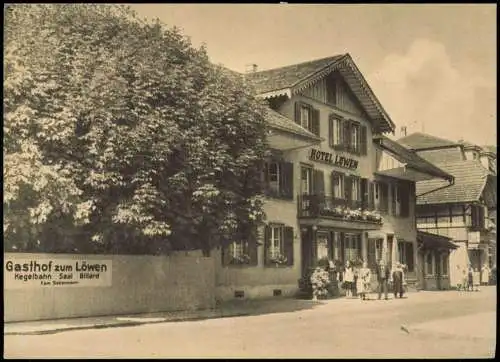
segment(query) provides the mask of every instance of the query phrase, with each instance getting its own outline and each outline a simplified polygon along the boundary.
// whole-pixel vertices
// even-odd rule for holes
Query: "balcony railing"
[[[331,196],[319,195],[299,195],[298,200],[298,207],[299,217],[320,217],[335,218],[356,221],[365,221],[377,223],[382,223],[382,218],[379,213],[375,211],[374,206],[366,202],[353,200],[338,199]]]

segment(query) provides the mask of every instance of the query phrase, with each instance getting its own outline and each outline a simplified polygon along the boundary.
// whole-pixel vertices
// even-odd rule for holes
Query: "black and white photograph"
[[[297,4],[281,2],[253,4],[121,3],[4,3],[3,169],[4,359],[176,358],[279,358],[360,359],[494,358],[496,354],[497,298],[497,4]]]

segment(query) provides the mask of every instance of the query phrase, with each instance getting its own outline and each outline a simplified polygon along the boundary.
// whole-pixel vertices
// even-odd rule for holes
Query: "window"
[[[452,215],[451,220],[451,226],[464,226],[464,222],[463,217],[462,215]]]
[[[223,265],[250,265],[254,266],[257,264],[256,242],[242,241],[234,241],[222,249],[222,261]]]
[[[437,219],[437,226],[438,228],[445,227],[450,227],[450,217],[448,216],[438,216]]]
[[[351,151],[358,153],[360,152],[360,128],[359,124],[353,123],[351,123],[350,132],[351,130],[350,139]]]
[[[398,216],[402,215],[401,214],[401,193],[400,186],[397,184],[393,184],[391,185],[392,193],[392,206],[393,210],[392,211],[393,215]]]
[[[284,161],[280,162],[276,161],[266,162],[265,169],[265,187],[267,196],[286,199],[293,200],[293,163]]]
[[[304,128],[315,134],[319,136],[320,135],[319,124],[320,126],[319,117],[319,110],[314,108],[310,105],[302,102],[295,102],[295,122]]]
[[[326,88],[327,86],[327,103],[331,104],[332,105],[336,105],[336,83],[335,79],[331,76],[327,78]]]
[[[344,248],[345,262],[349,261],[353,261],[361,257],[361,235],[352,233],[344,233]]]
[[[328,237],[328,235],[323,233],[319,233],[316,242],[316,256],[317,260],[319,260],[323,258],[329,258]]]
[[[378,183],[376,182],[373,183],[374,187],[374,205],[376,210],[380,210],[380,187]]]
[[[306,129],[310,129],[311,121],[310,122],[311,114],[310,109],[308,106],[302,105],[301,108],[301,126]]]
[[[472,205],[471,208],[471,227],[473,230],[477,230],[484,229],[485,225],[485,208],[481,205]]]
[[[367,127],[363,126],[356,122],[340,118],[334,114],[331,114],[329,118],[329,143],[332,148],[340,150],[344,150],[358,154],[367,154]]]
[[[332,113],[329,118],[329,142],[331,147],[335,149],[343,149],[344,143],[344,128],[343,124],[344,120],[337,117]]]
[[[360,178],[356,177],[352,177],[351,181],[352,183],[351,195],[351,199],[354,201],[361,201],[360,188]]]
[[[271,190],[277,194],[279,194],[280,177],[280,170],[279,163],[273,162],[274,163],[269,163],[269,186]]]
[[[414,270],[414,264],[413,243],[409,242],[406,242],[402,240],[398,240],[398,250],[399,262],[406,265],[407,267],[408,272],[413,272]]]
[[[307,195],[311,193],[312,186],[311,181],[312,169],[309,167],[302,167],[301,170],[301,193],[305,195]]]
[[[264,243],[265,247],[265,265],[293,265],[293,229],[294,228],[279,224],[271,224],[266,226],[265,231],[265,239]]]
[[[344,199],[344,175],[341,173],[335,172],[332,172],[332,193],[335,199]]]
[[[446,276],[447,274],[448,276],[448,267],[449,261],[448,254],[442,254],[441,257],[442,267],[441,265],[442,274]]]
[[[388,211],[389,203],[389,197],[388,199],[389,193],[388,184],[382,182],[378,182],[378,198],[379,200],[377,209],[381,211],[386,212]],[[377,200],[376,203],[377,205]]]
[[[434,275],[433,266],[434,268],[433,257],[433,256],[431,252],[429,252],[426,254],[425,265],[425,271],[426,275]]]
[[[273,259],[280,257],[283,253],[284,249],[283,236],[283,228],[280,226],[273,226],[275,227],[271,227],[271,241],[270,246],[268,250],[269,256],[272,260]]]

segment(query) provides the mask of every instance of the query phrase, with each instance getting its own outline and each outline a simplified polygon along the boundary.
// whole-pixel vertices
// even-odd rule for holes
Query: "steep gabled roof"
[[[287,66],[247,74],[247,77],[251,82],[260,94],[268,92],[292,87],[299,82],[320,70],[342,58],[345,55],[337,55],[335,56],[309,61]]]
[[[454,177],[452,175],[444,171],[440,168],[425,160],[413,151],[406,148],[397,142],[392,140],[385,136],[381,135],[378,135],[372,138],[376,143],[391,154],[401,162],[405,163],[408,167],[430,175],[451,181]]]
[[[381,132],[394,132],[395,125],[380,103],[349,54],[343,54],[302,63],[248,74],[246,75],[246,79],[253,84],[257,91],[262,97],[267,98],[279,96],[286,96],[290,97],[301,92],[322,78],[335,71],[339,72],[370,118],[375,121]]]
[[[417,204],[431,204],[454,203],[462,203],[479,201],[485,187],[489,172],[477,161],[472,160],[470,161],[461,161],[453,163],[443,164],[438,167],[454,176],[454,184],[447,187],[447,182],[435,179],[431,180],[417,182],[416,186]]]
[[[448,140],[440,138],[427,134],[419,132],[416,132],[409,135],[399,139],[397,141],[405,146],[410,149],[416,150],[420,150],[437,148],[452,147],[456,147],[460,145],[455,142]]]
[[[483,151],[484,152],[492,153],[496,155],[497,153],[497,146],[487,145],[483,146],[481,146],[481,148]]]

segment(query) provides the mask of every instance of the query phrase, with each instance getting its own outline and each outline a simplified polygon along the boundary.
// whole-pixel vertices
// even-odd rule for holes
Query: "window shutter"
[[[413,243],[405,243],[405,249],[406,260],[405,262],[408,268],[408,272],[413,272],[414,268],[414,262]]]
[[[409,199],[410,195],[409,194],[410,188],[410,184],[406,182],[405,183],[401,182],[399,185],[400,189],[400,195],[401,201],[400,199],[401,207],[401,216],[406,217],[410,216],[409,215]]]
[[[264,264],[267,265],[269,264],[269,250],[271,243],[271,239],[270,241],[271,235],[271,227],[270,225],[266,225],[264,229]]]
[[[369,188],[368,183],[369,183],[368,179],[364,178],[361,178],[360,184],[361,194],[361,204],[363,209],[366,209],[368,205],[369,201]]]
[[[249,238],[248,243],[248,254],[250,258],[249,265],[255,266],[258,264],[258,260],[257,245],[258,247],[256,233],[252,233]]]
[[[329,232],[328,235],[328,257],[330,260],[334,260],[334,242],[335,232]]]
[[[388,184],[381,182],[379,184],[379,194],[381,209],[386,212],[388,211],[388,206],[389,202],[388,197]]]
[[[300,125],[301,123],[301,102],[295,102],[295,122]]]
[[[473,228],[477,228],[477,218],[478,220],[477,213],[477,207],[473,205],[471,207],[471,227]]]
[[[288,199],[293,200],[293,163],[289,162],[281,162],[280,165],[280,193],[282,197]]]
[[[347,206],[348,204],[350,207],[350,202],[352,199],[352,177],[350,176],[345,176],[344,179],[344,187],[345,197],[344,197],[347,202]]]
[[[293,227],[284,227],[284,252],[287,259],[287,265],[292,266],[294,263],[294,234]]]
[[[314,170],[313,179],[314,184],[313,194],[316,195],[324,195],[325,191],[324,184],[324,174],[322,170],[318,170],[316,169]]]
[[[335,124],[334,123],[334,119],[333,115],[330,115],[329,118],[328,122],[329,126],[329,144],[333,149],[335,142],[334,137],[334,133],[335,129],[334,128]]]
[[[340,232],[340,237],[339,248],[338,252],[339,258],[343,266],[345,266],[345,234],[344,232]]]
[[[479,218],[478,222],[479,228],[484,229],[485,225],[485,213],[484,206],[480,205],[482,206],[479,206],[479,214],[478,212]]]
[[[310,108],[311,112],[311,132],[316,135],[319,136],[320,136],[320,113],[318,109]]]
[[[343,128],[343,149],[349,151],[350,151],[350,140],[351,136],[350,131],[350,122],[347,120],[343,120],[342,124]]]
[[[373,181],[369,181],[369,205],[368,203],[369,208],[370,208],[374,209],[375,203],[375,185]]]
[[[391,198],[391,213],[392,215],[396,215],[396,203],[397,191],[396,193],[397,184],[393,183],[390,184],[391,193],[392,197]]]
[[[339,183],[339,181],[340,173],[336,172],[337,171],[332,171],[331,174],[331,193],[333,198],[335,198],[335,188],[338,187]]]
[[[263,177],[263,185],[264,193],[267,195],[269,195],[269,189],[270,191],[269,182],[269,162],[264,162]]]
[[[367,127],[365,126],[361,126],[360,129],[360,136],[361,146],[361,150],[360,150],[362,155],[366,155],[367,153]]]
[[[339,150],[343,149],[344,129],[343,130],[344,125],[343,124],[344,120],[340,118],[334,118],[333,120],[334,134],[336,133],[334,132],[339,132],[338,139],[338,143],[334,143],[334,149]]]

